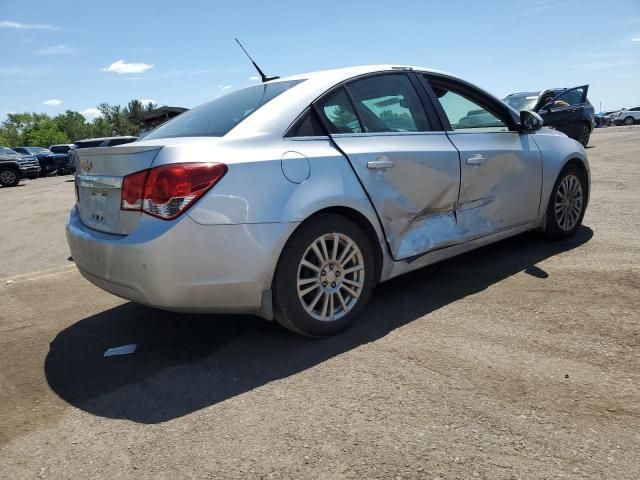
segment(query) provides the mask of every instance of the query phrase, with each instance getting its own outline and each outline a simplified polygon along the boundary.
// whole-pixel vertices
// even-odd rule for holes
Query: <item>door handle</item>
[[[478,166],[483,164],[487,161],[487,157],[484,156],[480,154],[476,154],[472,156],[468,158],[467,157],[466,163],[470,165],[478,165]]]
[[[396,164],[385,156],[380,156],[376,158],[376,160],[367,162],[367,169],[387,169],[392,167]]]

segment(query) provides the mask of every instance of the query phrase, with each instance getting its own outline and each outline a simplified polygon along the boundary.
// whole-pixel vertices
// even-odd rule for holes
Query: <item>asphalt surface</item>
[[[566,242],[549,242],[532,232],[379,285],[358,326],[332,339],[312,340],[293,335],[271,323],[252,317],[181,315],[156,311],[121,300],[90,286],[74,269],[64,237],[64,221],[74,201],[70,177],[42,178],[11,189],[0,189],[3,207],[0,234],[0,478],[296,478],[422,478],[427,479],[640,478],[640,127],[596,130],[589,149],[593,178],[591,202],[578,236]],[[106,348],[137,343],[137,352],[122,357],[103,357]]]

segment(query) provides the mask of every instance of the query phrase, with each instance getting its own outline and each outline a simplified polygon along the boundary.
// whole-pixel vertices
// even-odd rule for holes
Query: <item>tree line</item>
[[[71,143],[85,138],[127,135],[139,135],[142,125],[139,119],[142,114],[158,107],[153,103],[142,104],[139,100],[132,100],[125,106],[103,103],[97,106],[101,115],[89,122],[80,112],[68,110],[61,114],[53,116],[43,113],[9,113],[6,118],[0,125],[0,146],[41,146],[48,147],[49,145]]]

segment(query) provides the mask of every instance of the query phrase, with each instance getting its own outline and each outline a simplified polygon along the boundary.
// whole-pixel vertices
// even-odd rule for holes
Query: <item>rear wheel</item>
[[[332,214],[321,214],[309,220],[298,228],[283,250],[274,276],[273,289],[276,320],[286,328],[308,336],[323,336],[335,334],[351,325],[367,303],[374,283],[374,264],[371,244],[359,227],[344,217]]]
[[[15,168],[7,167],[0,167],[0,185],[4,187],[9,187],[18,185],[20,178],[19,172]]]
[[[578,168],[572,165],[569,165],[563,169],[554,186],[548,206],[546,216],[546,233],[550,238],[559,239],[571,237],[575,234],[581,223],[585,213],[587,189],[585,174]]]
[[[625,118],[623,122],[626,125],[633,125],[634,123],[634,118],[631,116],[629,116]]]

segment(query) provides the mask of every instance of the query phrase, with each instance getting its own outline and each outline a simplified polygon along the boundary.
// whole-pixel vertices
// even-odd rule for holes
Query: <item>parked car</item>
[[[101,147],[107,147],[120,145],[130,143],[136,141],[139,137],[131,136],[117,136],[113,137],[91,138],[76,141],[71,147],[69,151],[68,168],[75,171],[76,167],[75,156],[75,152],[77,149]]]
[[[559,88],[550,89],[538,92],[526,92],[510,94],[502,100],[516,110],[530,110],[538,113],[542,116],[545,126],[553,127],[579,142],[586,147],[595,124],[595,109],[587,98],[588,84],[577,87],[565,89]]]
[[[67,162],[67,154],[56,154],[43,147],[24,146],[22,147],[12,147],[16,152],[28,155],[32,155],[36,157],[40,166],[40,175],[45,176],[49,174],[54,173],[64,168]]]
[[[74,144],[58,144],[52,145],[49,148],[50,151],[57,154],[63,154],[67,157],[65,161],[65,166],[58,172],[62,174],[67,174],[72,173],[75,169],[75,164],[71,165],[73,164],[69,161],[69,152]]]
[[[590,179],[587,155],[580,144],[553,129],[542,128],[542,118],[535,112],[513,110],[500,100],[460,78],[416,67],[368,66],[317,72],[274,80],[232,92],[170,120],[134,144],[105,149],[77,149],[77,204],[71,211],[66,229],[70,251],[80,272],[95,285],[120,297],[170,311],[249,313],[276,320],[286,328],[311,336],[331,335],[349,326],[362,312],[376,283],[525,231],[543,229],[550,238],[571,238],[580,226],[589,199]],[[460,130],[460,118],[478,109],[488,121]],[[387,121],[395,115],[406,119],[401,130]]]
[[[632,108],[623,109],[613,118],[613,122],[617,125],[632,125],[635,123],[640,122],[640,107],[634,107]]]
[[[6,187],[18,185],[22,178],[38,178],[40,171],[40,167],[36,157],[29,155],[23,155],[8,147],[0,146],[0,186]]]

